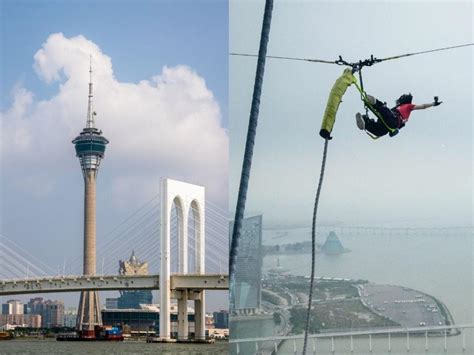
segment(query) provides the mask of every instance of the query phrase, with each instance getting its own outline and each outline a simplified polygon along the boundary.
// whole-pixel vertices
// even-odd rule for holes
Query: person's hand
[[[438,96],[435,96],[434,99],[433,106],[439,106],[442,102],[443,101],[438,101]]]

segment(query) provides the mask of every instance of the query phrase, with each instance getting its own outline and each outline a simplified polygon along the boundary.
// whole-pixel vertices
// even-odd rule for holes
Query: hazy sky
[[[114,228],[127,216],[159,192],[160,177],[176,178],[206,186],[207,199],[224,208],[227,204],[228,188],[227,78],[228,66],[228,7],[225,1],[208,1],[197,4],[192,1],[11,1],[1,0],[1,41],[0,148],[1,152],[0,231],[55,268],[82,253],[83,229],[83,179],[72,141],[86,124],[89,54],[93,56],[94,108],[97,112],[96,125],[110,141],[98,176],[97,197],[98,239]],[[221,293],[219,302],[213,308],[221,307],[227,303],[227,295]],[[129,258],[130,250],[120,257]]]
[[[469,47],[381,63],[363,70],[366,91],[392,106],[400,94],[412,92],[416,104],[432,102],[435,95],[445,102],[439,107],[413,112],[407,125],[395,138],[385,137],[375,141],[356,128],[354,114],[363,109],[357,90],[351,86],[343,98],[329,145],[325,179],[319,206],[319,221],[326,223],[340,222],[361,225],[471,225],[473,108],[473,49]],[[287,1],[275,0],[268,53],[272,55],[336,60],[340,54],[349,62],[369,58],[372,53],[377,58],[473,42],[473,2],[401,1]],[[330,89],[344,68],[334,65],[267,59],[258,129],[246,210],[263,211],[266,221],[311,223],[312,211],[321,162],[324,141],[318,134]],[[230,56],[230,105],[231,209],[235,208],[235,201],[242,160],[257,59]],[[230,52],[257,53],[261,28],[264,1],[230,1]]]

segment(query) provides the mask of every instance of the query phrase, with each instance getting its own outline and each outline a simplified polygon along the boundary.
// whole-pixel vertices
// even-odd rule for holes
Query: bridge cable
[[[271,24],[273,5],[273,0],[266,0],[263,19],[258,57],[254,87],[249,122],[243,163],[235,215],[229,258],[230,285],[232,286],[235,276],[235,263],[244,213],[250,174],[258,119],[261,93],[264,74],[267,49]],[[232,308],[234,295],[231,290],[231,306]]]
[[[322,186],[325,169],[327,154],[328,143],[328,139],[325,139],[324,147],[319,180],[316,194],[313,212],[312,225],[312,234],[311,265],[311,271],[310,286],[308,304],[304,337],[303,354],[306,355],[308,332],[309,334],[309,326],[310,322],[311,310],[313,291],[315,275],[316,244],[316,221],[320,195]]]

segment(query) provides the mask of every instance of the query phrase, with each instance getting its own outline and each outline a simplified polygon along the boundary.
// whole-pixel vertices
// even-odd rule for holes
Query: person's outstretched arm
[[[413,110],[418,110],[425,109],[431,107],[440,105],[443,102],[441,101],[436,101],[432,103],[423,104],[419,105],[414,105]]]

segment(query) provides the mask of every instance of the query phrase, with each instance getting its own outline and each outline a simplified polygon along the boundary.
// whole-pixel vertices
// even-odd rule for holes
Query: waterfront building
[[[118,309],[118,299],[116,298],[106,298],[106,303],[105,308],[108,309]]]
[[[83,264],[83,275],[96,275],[96,180],[100,165],[105,153],[106,145],[110,142],[102,135],[102,131],[95,127],[95,118],[96,112],[93,111],[92,104],[93,93],[92,74],[92,63],[89,72],[90,73],[88,103],[86,127],[82,131],[72,142],[75,146],[76,155],[79,159],[83,175],[85,188],[84,193],[84,241]],[[77,329],[91,333],[94,331],[94,326],[102,324],[100,306],[98,291],[82,291],[80,297],[77,320]]]
[[[0,327],[6,329],[13,329],[17,327],[40,328],[41,326],[41,315],[33,314],[2,314],[0,317]]]
[[[261,274],[263,254],[262,243],[262,215],[243,218],[235,269],[235,279],[230,289],[231,295],[231,311],[236,314],[254,314],[260,312],[261,304]],[[233,220],[230,223],[230,241],[232,236],[233,226]]]
[[[64,326],[67,327],[71,327],[71,328],[76,326],[77,312],[77,308],[75,307],[70,307],[66,309],[64,313]]]
[[[208,329],[213,329],[214,327],[214,318],[212,314],[207,314],[206,312],[205,319],[205,328]]]
[[[159,329],[160,309],[159,305],[149,304],[151,305],[141,305],[141,309],[106,309],[102,310],[102,316],[103,324],[109,326],[122,326],[130,330],[132,334],[144,334],[152,332],[159,333]],[[171,305],[170,310],[171,332],[171,336],[176,338],[178,333],[178,309],[177,305]],[[193,337],[195,332],[194,321],[194,310],[192,307],[188,307],[188,331],[191,337]]]
[[[214,327],[220,329],[224,329],[229,328],[229,312],[226,310],[221,310],[221,311],[213,313],[214,323]]]
[[[151,290],[135,290],[131,291],[120,291],[120,296],[117,300],[117,307],[111,307],[109,308],[128,309],[141,309],[140,304],[152,304],[153,297]],[[133,250],[129,260],[124,261],[120,260],[119,263],[119,275],[148,275],[148,263],[145,261],[139,261],[135,254]]]

